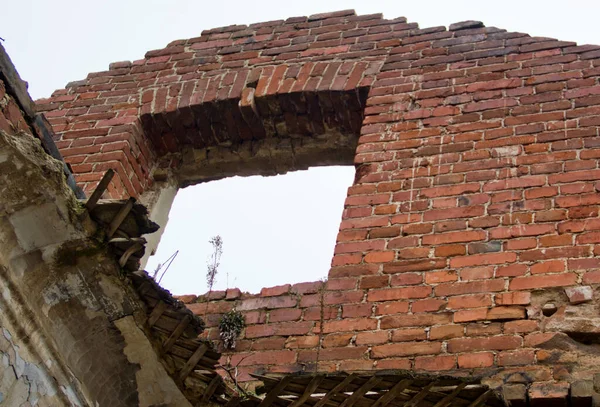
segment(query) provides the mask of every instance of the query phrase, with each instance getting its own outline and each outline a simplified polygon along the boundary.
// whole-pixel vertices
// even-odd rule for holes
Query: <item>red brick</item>
[[[494,253],[478,254],[469,256],[459,257],[455,257],[450,259],[450,267],[455,268],[475,266],[499,264],[511,263],[516,261],[517,257],[516,253],[510,252],[506,252],[502,253]]]
[[[391,279],[390,284],[392,287],[412,285],[418,285],[423,283],[423,277],[422,273],[401,273],[392,276]]]
[[[456,356],[452,355],[445,356],[421,357],[415,358],[415,370],[438,371],[453,370],[456,366]]]
[[[428,313],[421,313],[423,314],[388,316],[382,316],[379,328],[384,329],[406,327],[431,326],[431,325],[446,324],[450,323],[452,319],[452,314],[448,313],[438,313],[434,314]]]
[[[541,275],[528,277],[517,277],[510,282],[509,289],[512,290],[518,290],[537,289],[551,287],[567,286],[576,284],[577,280],[577,275],[573,273],[562,273],[558,274]]]
[[[373,306],[370,304],[344,304],[342,307],[342,318],[370,317],[371,315]]]
[[[532,274],[553,273],[561,272],[565,271],[565,264],[563,260],[549,260],[551,261],[540,262],[530,266],[530,271]]]
[[[347,319],[336,321],[326,321],[323,325],[323,333],[342,332],[363,331],[368,330],[372,330],[376,329],[377,325],[377,320],[371,319],[359,318],[361,319]]]
[[[327,306],[323,307],[319,306],[310,307],[305,309],[303,319],[305,321],[320,321],[322,316],[324,320],[336,319],[338,316],[338,311],[339,307],[335,306],[333,307]]]
[[[583,278],[583,282],[586,284],[593,284],[600,283],[600,271],[593,271],[585,273],[585,274]]]
[[[269,313],[269,322],[297,321],[299,320],[302,314],[302,310],[295,308],[288,309],[280,309],[274,310]]]
[[[448,339],[453,338],[460,337],[464,336],[464,325],[446,325],[444,326],[435,326],[430,329],[429,339],[433,340],[442,339]]]
[[[277,337],[273,338],[263,338],[256,340],[252,342],[252,350],[256,351],[257,350],[279,350],[283,349],[285,345],[286,339],[282,337]]]
[[[293,349],[304,348],[312,348],[316,347],[319,343],[319,336],[313,335],[315,336],[291,336],[287,338],[285,344],[285,348]]]
[[[324,294],[323,299],[325,305],[346,304],[351,303],[355,303],[361,301],[363,297],[363,291],[329,291]]]
[[[330,291],[339,290],[356,290],[356,278],[331,278],[327,280],[325,285],[326,289]]]
[[[466,282],[446,283],[440,284],[435,287],[435,296],[448,296],[475,293],[486,293],[500,291],[504,290],[505,285],[505,281],[501,279],[491,279],[489,280]]]
[[[502,320],[521,319],[525,319],[525,309],[521,307],[515,306],[497,306],[488,310],[487,315],[487,320]]]
[[[424,328],[415,328],[411,329],[406,329],[396,330],[392,331],[392,336],[391,338],[392,342],[403,342],[423,340],[427,339],[427,334]]]
[[[403,343],[373,346],[371,352],[371,357],[378,359],[399,356],[411,356],[422,355],[437,354],[441,352],[441,342],[401,342]]]
[[[458,256],[466,254],[466,245],[446,245],[444,246],[440,246],[435,248],[435,257],[447,257]]]
[[[339,371],[363,371],[372,370],[374,367],[374,361],[370,360],[362,360],[342,360],[339,365]]]
[[[427,286],[414,286],[416,287],[394,288],[368,291],[367,300],[371,302],[376,302],[393,300],[417,298],[424,298],[430,296],[432,291],[431,287]]]
[[[324,348],[337,347],[344,347],[349,345],[351,340],[355,334],[352,333],[345,334],[338,334],[328,335],[323,339],[322,343]]]
[[[550,382],[548,383],[533,383],[528,391],[529,399],[536,405],[564,405],[569,393],[570,384],[567,382],[556,382],[554,383]]]
[[[509,293],[495,294],[495,301],[497,305],[529,305],[531,301],[531,292],[511,292]]]
[[[361,332],[355,335],[357,336],[355,341],[356,345],[375,345],[382,344],[387,342],[389,338],[389,331],[375,331],[373,332]]]
[[[343,253],[362,252],[366,252],[376,250],[380,250],[384,249],[385,244],[385,240],[374,240],[372,241],[359,242],[345,243],[340,243],[336,245],[335,249],[335,253]]]
[[[313,327],[313,322],[288,322],[286,323],[282,323],[263,325],[254,325],[246,327],[245,334],[245,338],[254,338],[272,336],[307,335]]]
[[[389,287],[389,281],[390,277],[386,275],[381,276],[367,276],[360,279],[359,287],[362,289],[380,288]]]
[[[487,315],[488,311],[486,308],[474,308],[476,309],[460,310],[454,313],[453,321],[456,323],[468,322],[472,321],[483,320],[487,319]]]
[[[472,353],[462,354],[458,356],[458,364],[459,368],[468,368],[466,369],[474,368],[491,367],[494,363],[494,354],[490,352],[481,352],[479,353]]]
[[[505,335],[503,336],[496,336],[480,338],[462,338],[450,339],[448,342],[448,352],[466,352],[482,350],[506,350],[515,349],[521,347],[523,340],[520,336],[511,336]]]
[[[402,313],[407,313],[409,309],[409,302],[394,301],[390,302],[378,303],[376,307],[376,315],[388,315]]]
[[[323,361],[333,360],[337,360],[358,359],[364,357],[367,351],[368,347],[346,347],[344,348],[334,348],[322,349],[319,353],[319,360],[325,360]],[[311,361],[316,360],[316,353],[312,353],[312,357],[302,358],[300,354],[298,356],[298,361],[300,362]]]
[[[363,260],[367,263],[383,263],[393,261],[395,258],[395,252],[391,251],[387,251],[383,252],[371,252],[365,255]]]
[[[487,279],[494,277],[494,266],[488,266],[486,267],[479,267],[463,269],[460,272],[460,276],[462,281],[469,281]]]
[[[422,240],[423,244],[430,245],[447,244],[451,243],[468,242],[483,240],[486,238],[486,233],[482,231],[460,231],[456,232],[440,233],[436,234],[423,236]]]
[[[495,274],[496,277],[512,277],[521,276],[526,274],[528,270],[527,266],[523,264],[513,264],[506,266],[501,266],[497,267]]]
[[[241,311],[259,309],[264,308],[268,309],[283,308],[288,308],[293,307],[297,305],[297,301],[295,298],[288,296],[282,296],[280,297],[252,298],[247,299],[243,300],[241,304],[237,308]]]
[[[516,321],[509,321],[504,324],[504,332],[508,334],[509,333],[527,333],[535,331],[539,329],[538,321],[532,320],[518,320]]]
[[[442,310],[446,308],[446,301],[444,300],[430,298],[432,299],[426,299],[413,302],[411,309],[413,313],[428,312],[434,312]]]
[[[474,217],[481,216],[485,213],[485,208],[482,206],[469,206],[469,207],[449,209],[431,210],[424,213],[423,221],[432,221],[444,219],[465,218],[470,218]]]
[[[408,370],[412,369],[412,364],[410,358],[391,358],[389,359],[377,360],[377,368],[380,369],[385,370],[389,369]]]

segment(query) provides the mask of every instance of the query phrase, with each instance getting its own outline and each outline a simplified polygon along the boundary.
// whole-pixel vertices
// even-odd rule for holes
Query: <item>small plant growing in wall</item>
[[[234,309],[221,317],[219,324],[220,337],[226,349],[234,349],[236,345],[236,340],[241,333],[245,325],[245,317],[238,311]],[[205,315],[207,314],[210,298],[217,276],[221,258],[223,251],[223,239],[218,235],[210,239],[209,242],[212,246],[213,250],[207,264],[207,274],[206,274],[208,290]]]
[[[213,246],[213,251],[210,256],[207,262],[207,272],[206,276],[208,289],[208,293],[206,297],[206,302],[205,317],[207,312],[211,294],[213,289],[220,264],[220,260],[223,252],[223,240],[220,235],[216,235],[209,240],[209,243]]]
[[[220,337],[226,349],[235,349],[237,339],[240,335],[245,325],[245,319],[243,314],[234,308],[234,309],[223,315],[220,320],[219,325]]]

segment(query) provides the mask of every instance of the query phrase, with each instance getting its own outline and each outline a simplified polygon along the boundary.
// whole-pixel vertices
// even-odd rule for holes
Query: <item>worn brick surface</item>
[[[254,354],[255,372],[313,369],[320,346],[331,370],[347,367],[477,371],[488,369],[519,383],[558,380],[556,384],[528,388],[530,399],[546,402],[567,393],[561,355],[553,356],[557,366],[540,365],[534,349],[565,338],[544,330],[586,330],[570,316],[595,318],[584,310],[600,280],[599,168],[600,148],[600,48],[514,33],[470,21],[431,31],[410,23],[344,12],[269,24],[207,30],[198,38],[176,42],[135,62],[115,64],[38,102],[60,136],[58,144],[83,186],[90,191],[107,167],[117,168],[118,181],[109,192],[114,197],[141,194],[164,173],[150,169],[168,167],[176,177],[184,166],[181,152],[191,147],[200,152],[220,144],[241,145],[269,138],[289,143],[334,129],[353,139],[355,183],[349,188],[325,293],[318,282],[262,289],[261,295],[242,299],[232,295],[210,302],[211,315],[236,307],[248,315],[244,339],[284,337],[282,353]],[[566,306],[565,288],[573,304],[547,322],[540,309],[547,301]],[[326,164],[332,152],[316,149],[305,165]],[[189,307],[200,314],[205,308],[191,303]],[[215,179],[232,173],[212,173]],[[215,338],[214,327],[206,334]]]

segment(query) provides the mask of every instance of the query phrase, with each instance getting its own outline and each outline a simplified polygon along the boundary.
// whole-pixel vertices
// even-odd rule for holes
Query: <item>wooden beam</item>
[[[478,407],[483,406],[488,398],[492,395],[493,391],[489,389],[483,393],[467,407]]]
[[[323,407],[329,400],[340,392],[342,392],[344,388],[348,386],[357,376],[353,373],[348,376],[320,399],[313,407]]]
[[[240,398],[237,396],[233,396],[225,405],[225,407],[237,407],[240,403]]]
[[[207,404],[214,393],[217,387],[221,380],[221,376],[217,374],[215,374],[215,375],[204,391],[203,396],[201,402],[197,405],[201,406]]]
[[[468,384],[464,383],[460,383],[462,384],[457,385],[455,389],[449,394],[445,397],[436,403],[433,407],[446,407],[450,406],[451,403],[466,386]]]
[[[143,245],[139,243],[136,242],[125,251],[121,257],[120,256],[119,263],[120,267],[124,267],[129,259],[131,255],[142,249],[143,249]]]
[[[183,333],[188,326],[191,321],[191,317],[187,313],[177,326],[170,336],[163,345],[163,352],[166,353],[169,351],[176,341]]]
[[[91,196],[87,201],[85,205],[88,211],[92,211],[96,207],[97,203],[108,186],[110,182],[114,176],[114,170],[108,169],[94,191]]]
[[[110,224],[108,234],[108,238],[111,238],[116,231],[132,209],[135,202],[135,198],[129,198],[125,204],[123,205]]]
[[[323,376],[314,376],[307,386],[305,391],[297,400],[292,403],[289,407],[299,407],[303,405],[305,401],[309,399],[310,397],[315,391],[324,378]]]
[[[208,346],[205,344],[203,344],[196,349],[196,350],[184,365],[179,374],[179,379],[183,382],[197,364],[208,349]]]
[[[259,407],[269,407],[290,382],[293,377],[288,375],[281,380],[272,388],[259,405]]]
[[[409,379],[404,379],[399,382],[395,385],[388,391],[384,394],[374,403],[372,407],[386,407],[390,403],[411,384],[414,382]]]
[[[116,238],[111,238],[108,242],[109,244],[130,243],[138,243],[143,244],[147,243],[146,239],[141,237],[133,237],[129,238],[115,237]]]
[[[412,399],[405,403],[404,407],[416,407],[429,393],[429,391],[434,384],[434,382],[430,382],[427,386],[423,387],[421,391],[415,395]]]
[[[152,327],[158,320],[162,315],[166,309],[167,308],[167,304],[162,301],[159,301],[159,302],[153,310],[150,315],[148,321],[149,326]]]
[[[380,378],[382,377],[372,376],[369,380],[358,389],[351,394],[347,399],[342,402],[339,407],[353,407],[355,403],[359,401],[366,393],[378,384],[384,379]]]

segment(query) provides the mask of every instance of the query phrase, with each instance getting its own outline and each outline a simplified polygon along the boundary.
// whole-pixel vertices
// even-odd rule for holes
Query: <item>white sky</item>
[[[140,59],[149,50],[162,48],[172,40],[196,37],[204,29],[233,24],[245,24],[344,9],[355,9],[358,14],[383,13],[386,18],[406,16],[410,22],[418,22],[422,28],[469,20],[479,20],[490,26],[586,44],[600,44],[599,23],[600,1],[460,0],[431,1],[331,0],[276,1],[262,0],[197,1],[187,0],[51,0],[4,0],[0,30],[3,43],[34,98],[46,97],[70,81],[82,79],[90,72],[107,70],[109,62]],[[181,190],[175,201],[170,221],[158,251],[147,267],[149,271],[179,248],[180,252],[163,281],[163,285],[177,294],[206,292],[206,260],[210,252],[209,238],[218,233],[224,238],[224,253],[215,289],[226,289],[228,273],[229,286],[256,293],[262,287],[320,279],[327,276],[347,187],[352,183],[353,168],[329,167],[266,178],[234,178]]]

